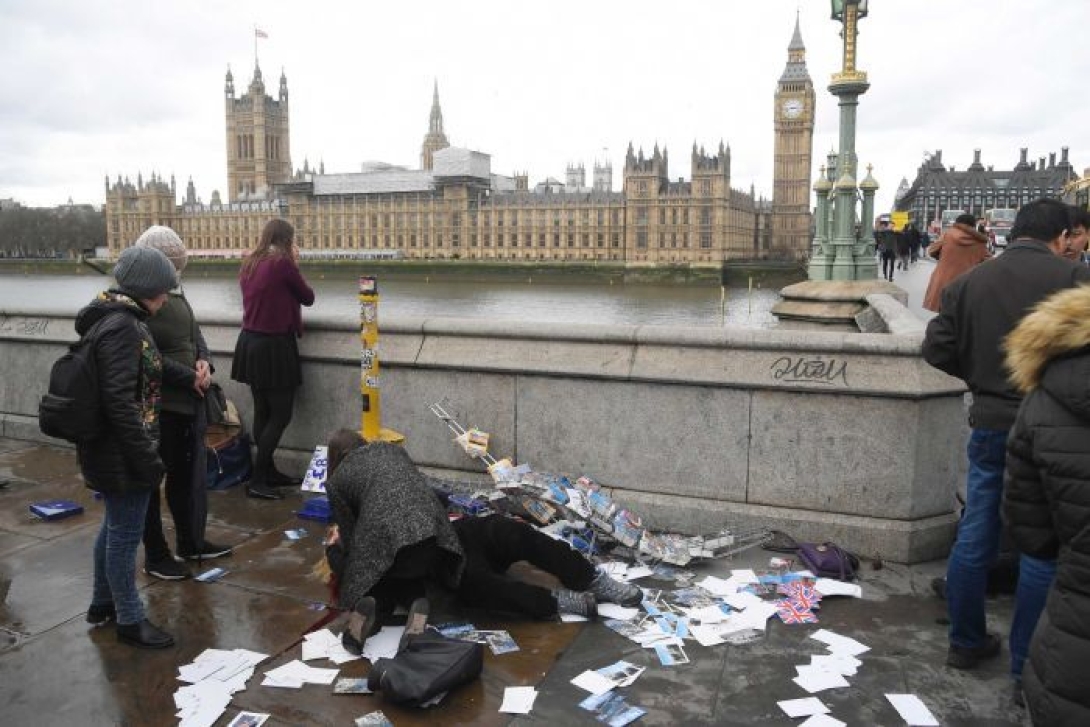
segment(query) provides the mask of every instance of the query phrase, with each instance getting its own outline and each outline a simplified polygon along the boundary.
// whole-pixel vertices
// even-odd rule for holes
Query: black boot
[[[268,484],[251,482],[246,484],[246,493],[247,497],[270,500],[280,500],[284,498],[284,495],[266,485]]]
[[[174,645],[174,639],[170,634],[157,627],[146,618],[135,624],[117,624],[117,636],[119,641],[140,648],[155,649],[166,648]]]

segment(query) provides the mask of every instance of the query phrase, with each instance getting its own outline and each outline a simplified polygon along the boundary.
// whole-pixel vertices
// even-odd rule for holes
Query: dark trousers
[[[193,479],[194,417],[169,411],[162,411],[160,415],[160,434],[159,453],[166,470],[165,487],[167,503],[174,521],[178,550],[193,552],[193,526],[194,504]],[[171,551],[163,532],[160,491],[157,486],[151,493],[146,513],[143,540],[147,563],[158,562],[170,557]]]
[[[566,544],[544,535],[531,526],[502,515],[491,515],[484,517],[469,517],[456,521],[453,525],[466,554],[465,570],[455,593],[460,603],[489,610],[522,613],[537,618],[548,618],[557,615],[557,604],[550,589],[527,583],[508,576],[506,572],[514,562],[525,561],[557,577],[566,588],[579,591],[587,589],[595,575],[595,568],[586,558]],[[397,604],[407,605],[414,599],[425,595],[425,582],[435,570],[436,559],[445,555],[430,539],[400,550],[393,565],[368,594],[375,598],[379,614],[389,614]]]
[[[565,543],[548,537],[529,525],[502,515],[493,515],[480,518],[463,518],[453,524],[467,556],[466,568],[457,592],[460,600],[468,605],[495,610],[520,612],[538,618],[546,618],[557,615],[557,605],[550,589],[528,583],[509,577],[506,572],[514,562],[526,561],[558,578],[564,587],[578,591],[586,591],[595,575],[595,568],[585,557]]]
[[[883,277],[892,282],[896,259],[893,253],[889,253],[883,252],[882,257],[882,265]]]
[[[282,435],[292,418],[295,391],[295,387],[279,388],[259,388],[251,386],[251,391],[254,404],[253,435],[257,448],[252,477],[252,483],[256,485],[265,485],[269,474],[276,470],[272,457],[279,444]]]

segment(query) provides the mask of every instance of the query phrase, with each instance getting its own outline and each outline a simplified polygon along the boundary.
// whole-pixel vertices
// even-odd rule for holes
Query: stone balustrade
[[[923,327],[894,298],[879,295],[867,299],[890,333],[543,324],[443,319],[382,320],[379,344],[383,425],[406,434],[408,451],[421,466],[469,476],[481,468],[452,444],[449,430],[427,410],[437,400],[462,423],[491,433],[491,451],[542,471],[589,476],[614,489],[617,500],[644,514],[649,526],[707,533],[727,523],[761,523],[785,530],[801,540],[832,540],[865,555],[909,563],[944,556],[953,537],[955,498],[966,434],[961,383],[929,367],[919,355]],[[359,427],[360,342],[357,322],[309,317],[301,344],[305,380],[279,454],[286,468],[301,471],[310,451],[337,426]],[[36,425],[37,402],[46,387],[50,364],[75,337],[72,318],[28,310],[0,312],[0,435],[44,440]],[[250,399],[246,388],[229,380],[230,360],[239,325],[238,316],[202,320],[202,327],[215,358],[218,379],[249,421]]]

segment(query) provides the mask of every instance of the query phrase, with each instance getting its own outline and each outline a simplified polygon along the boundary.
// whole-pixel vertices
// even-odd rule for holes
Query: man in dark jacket
[[[1063,553],[1030,647],[1024,678],[1026,698],[1034,724],[1058,727],[1090,725],[1090,699],[1084,666],[1090,661],[1090,516],[1090,315],[1090,287],[1083,286],[1054,294],[1021,322],[1007,340],[1007,362],[1013,380],[1026,395],[1008,440],[1006,480],[1003,503],[1003,516],[1018,547],[1028,556],[1051,560]]]
[[[882,262],[882,277],[889,281],[893,281],[894,267],[894,263],[896,259],[896,234],[891,228],[889,222],[881,222],[879,228],[876,233],[876,247]]]
[[[948,666],[967,670],[1000,653],[1000,637],[985,631],[985,593],[988,570],[997,554],[1000,531],[999,514],[1007,436],[1022,398],[1008,378],[1002,364],[1001,342],[1033,305],[1054,292],[1090,280],[1090,271],[1061,258],[1070,221],[1067,206],[1054,199],[1041,199],[1021,207],[1011,230],[1012,243],[1002,256],[955,279],[943,292],[940,313],[928,323],[922,354],[931,365],[965,381],[972,395],[969,422],[972,429],[968,447],[967,501],[948,563],[946,592],[950,620]],[[1048,589],[1055,564],[1024,555],[1020,564],[1020,583],[1011,633],[1012,675],[1019,679],[1026,648],[1044,600],[1035,597]]]
[[[94,548],[93,594],[86,621],[98,627],[116,619],[118,640],[141,648],[163,648],[173,645],[173,637],[147,620],[135,583],[135,557],[142,535],[150,493],[157,488],[165,470],[157,451],[163,361],[145,322],[165,304],[168,291],[176,285],[175,269],[162,252],[148,248],[127,248],[120,256],[113,273],[118,286],[103,293],[77,315],[76,330],[94,352],[103,423],[100,436],[77,444],[77,458],[86,486],[104,495],[105,515]]]

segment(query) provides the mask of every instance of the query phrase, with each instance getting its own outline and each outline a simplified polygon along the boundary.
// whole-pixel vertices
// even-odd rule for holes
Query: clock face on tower
[[[782,108],[784,116],[788,118],[796,118],[801,115],[803,108],[803,102],[799,99],[789,99],[783,102]]]

